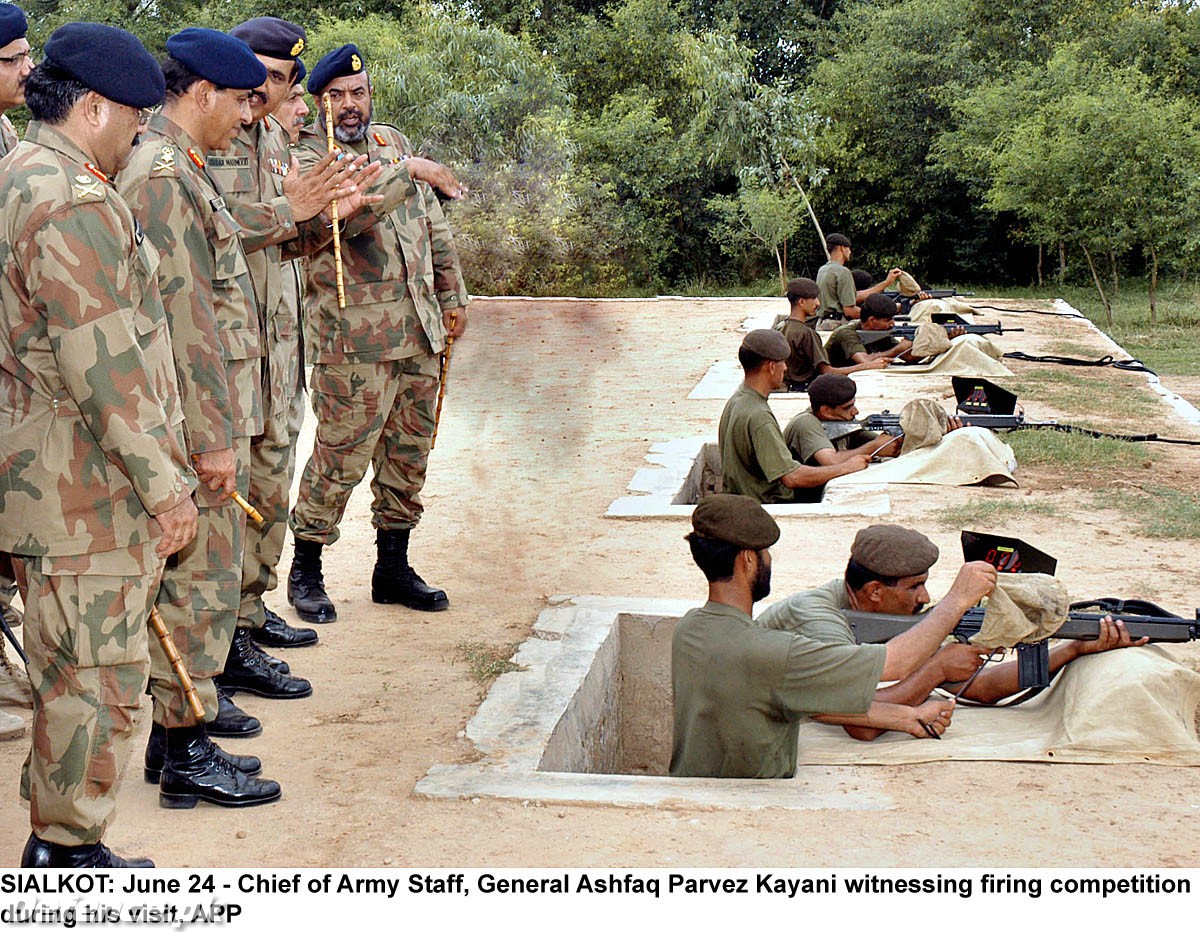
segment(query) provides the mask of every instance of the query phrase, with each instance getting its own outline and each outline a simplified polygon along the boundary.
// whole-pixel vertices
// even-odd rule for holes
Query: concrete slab
[[[512,658],[525,669],[499,677],[465,731],[484,759],[464,765],[434,765],[416,785],[414,795],[435,798],[495,798],[626,807],[667,807],[746,810],[770,809],[871,811],[896,808],[879,774],[833,767],[803,768],[794,779],[780,781],[699,779],[546,769],[547,747],[558,736],[563,747],[577,748],[596,737],[596,717],[608,714],[601,706],[618,691],[615,679],[622,675],[614,646],[620,618],[638,617],[669,626],[657,639],[660,652],[669,642],[669,627],[696,603],[680,600],[581,596],[556,598],[541,614],[530,637]]]

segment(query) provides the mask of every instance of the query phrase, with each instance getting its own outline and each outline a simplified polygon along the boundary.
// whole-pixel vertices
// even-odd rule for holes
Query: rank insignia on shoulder
[[[174,173],[176,168],[174,147],[169,144],[164,144],[161,149],[151,169],[151,174],[163,174]]]
[[[205,161],[194,148],[189,147],[187,150],[187,154],[189,158],[197,168],[203,169],[205,166]]]
[[[73,190],[76,199],[82,201],[99,201],[105,198],[104,188],[98,180],[85,174],[81,173],[75,176]]]
[[[227,207],[226,202],[223,196],[218,196],[210,199],[210,206],[214,212],[224,211]]]
[[[373,132],[373,138],[377,145],[382,146],[387,146],[388,144],[387,140],[383,136],[377,132]]]

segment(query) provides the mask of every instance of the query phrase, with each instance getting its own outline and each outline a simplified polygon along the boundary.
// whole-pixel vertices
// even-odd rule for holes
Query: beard
[[[752,584],[751,594],[752,598],[752,602],[758,602],[764,599],[770,594],[771,586],[771,566],[760,558],[755,578]]]
[[[361,111],[356,108],[352,108],[352,112],[358,116],[358,123],[356,127],[348,129],[343,127],[340,120],[335,123],[334,136],[339,142],[348,143],[359,143],[366,137],[373,114],[373,102],[364,119]]]

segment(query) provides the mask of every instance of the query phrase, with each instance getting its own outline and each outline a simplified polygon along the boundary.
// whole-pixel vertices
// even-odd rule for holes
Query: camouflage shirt
[[[292,159],[287,137],[276,120],[266,117],[248,126],[244,125],[228,151],[207,155],[208,170],[225,194],[230,211],[242,230],[241,236],[258,305],[269,358],[264,374],[265,404],[269,416],[285,409],[292,393],[288,388],[289,377],[294,363],[272,350],[283,348],[290,355],[298,330],[297,307],[286,300],[282,265],[284,248],[290,257],[317,246],[329,236],[319,219],[297,225],[282,186]]]
[[[34,121],[0,173],[0,317],[0,549],[20,554],[62,556],[124,549],[154,540],[159,530],[147,517],[177,507],[196,485],[183,446],[182,417],[167,325],[156,280],[157,253],[143,236],[126,204],[92,167],[82,149],[56,129]]]
[[[252,437],[263,432],[261,365],[263,350],[254,292],[239,236],[240,228],[226,207],[223,193],[205,169],[202,150],[182,129],[161,114],[155,114],[128,167],[120,173],[119,188],[160,254],[159,282],[169,323],[191,454],[230,448],[234,437]]]
[[[0,115],[0,158],[14,150],[20,140],[14,126],[6,115]]]
[[[338,310],[334,251],[328,245],[309,260],[305,309],[310,361],[320,363],[364,362],[403,359],[442,351],[446,333],[441,312],[466,305],[469,301],[451,231],[431,187],[411,179],[403,163],[413,150],[408,140],[394,127],[372,122],[362,143],[341,146],[387,165],[369,193],[384,195],[384,201],[356,213],[345,222],[341,238],[346,309]],[[326,138],[311,128],[304,129],[295,151],[303,167],[316,163],[327,151]]]

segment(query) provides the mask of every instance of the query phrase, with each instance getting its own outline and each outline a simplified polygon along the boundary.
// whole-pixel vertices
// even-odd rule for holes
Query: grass
[[[523,671],[525,667],[515,663],[511,659],[520,645],[516,643],[492,645],[477,641],[462,641],[457,644],[455,661],[465,662],[472,678],[480,688],[481,697],[496,679],[504,673]]]
[[[1059,432],[1050,430],[1024,430],[1006,433],[1002,438],[1012,446],[1018,462],[1022,466],[1056,466],[1069,470],[1074,474],[1087,474],[1105,473],[1114,468],[1149,468],[1155,458],[1147,445]]]
[[[1052,505],[1046,502],[1026,501],[1015,501],[1007,499],[992,501],[978,501],[945,509],[939,514],[938,521],[943,527],[950,528],[979,527],[992,528],[1031,516],[1056,517],[1061,513]]]
[[[1080,375],[1059,367],[1048,366],[1021,373],[1020,381],[1010,386],[1023,403],[1042,399],[1063,412],[1084,412],[1101,413],[1110,418],[1127,418],[1135,421],[1149,416],[1162,415],[1163,411],[1157,397],[1147,389],[1127,388],[1115,392],[1110,383]],[[1143,432],[1135,423],[1130,425],[1130,432]]]
[[[1153,538],[1186,539],[1200,538],[1200,493],[1184,492],[1158,485],[1143,485],[1136,488],[1097,492],[1093,496],[1094,507],[1120,512],[1124,519],[1132,519],[1138,525],[1138,533]]]

